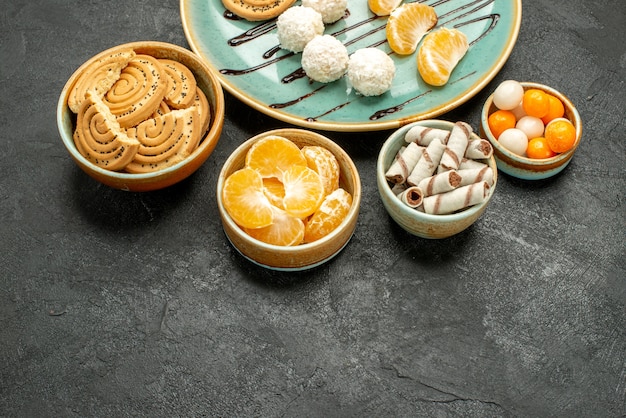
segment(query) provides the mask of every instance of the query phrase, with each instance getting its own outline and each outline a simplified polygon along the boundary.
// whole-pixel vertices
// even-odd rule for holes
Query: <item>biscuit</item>
[[[136,55],[133,49],[129,48],[112,54],[106,55],[91,62],[82,72],[72,87],[68,100],[68,106],[74,113],[78,113],[87,91],[93,90],[101,96],[118,80],[123,69],[128,63]]]
[[[250,21],[259,21],[268,20],[276,17],[295,3],[295,0],[222,0],[224,7],[236,15]]]
[[[196,107],[192,106],[185,109],[177,109],[161,116],[144,121],[134,128],[128,129],[128,135],[136,139],[140,144],[134,159],[124,168],[131,173],[143,173],[163,169],[181,161],[192,153],[198,145],[200,140],[200,121]]]
[[[76,128],[74,132],[74,141],[79,152],[87,159],[99,167],[114,171],[122,170],[126,165],[132,161],[139,149],[140,143],[127,136],[125,131],[117,123],[116,118],[98,96],[93,91],[88,91],[77,114]]]
[[[119,78],[105,94],[103,100],[117,118],[118,123],[124,128],[133,127],[150,117],[158,108],[164,97],[167,86],[167,79],[163,68],[157,59],[148,55],[137,54],[122,71]]]
[[[194,102],[196,89],[196,82],[195,77],[191,71],[183,64],[177,61],[166,59],[159,59],[159,63],[163,66],[167,81],[167,87],[165,93],[165,101],[171,108],[179,109],[189,107]]]

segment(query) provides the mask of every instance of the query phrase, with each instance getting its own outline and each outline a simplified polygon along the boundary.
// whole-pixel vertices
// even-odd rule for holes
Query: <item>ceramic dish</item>
[[[265,132],[247,140],[236,149],[225,162],[218,178],[216,197],[224,231],[227,237],[235,249],[247,259],[256,264],[269,269],[284,271],[298,271],[311,269],[327,262],[338,254],[350,240],[356,227],[361,201],[361,187],[360,178],[356,167],[351,159],[345,151],[327,137],[308,130],[287,128]],[[336,156],[340,169],[340,186],[352,195],[352,205],[346,217],[338,227],[324,237],[309,243],[293,246],[282,246],[267,244],[252,237],[246,233],[235,223],[226,210],[222,198],[222,191],[225,181],[231,174],[244,166],[245,156],[252,145],[259,140],[270,135],[278,135],[289,139],[301,148],[306,145],[317,145],[325,147]]]
[[[348,94],[345,78],[329,84],[312,82],[301,72],[301,54],[291,54],[279,48],[274,19],[263,23],[230,18],[220,0],[180,0],[180,8],[183,27],[191,48],[206,61],[218,76],[224,88],[246,104],[277,119],[306,128],[339,131],[364,131],[394,129],[416,120],[428,119],[449,111],[467,101],[483,88],[497,73],[508,58],[517,39],[521,21],[521,0],[458,0],[426,1],[435,8],[439,18],[439,26],[454,27],[464,32],[469,37],[470,49],[454,71],[447,85],[437,88],[426,85],[418,75],[415,54],[404,57],[391,53],[385,38],[386,17],[374,17],[365,1],[349,3],[346,17],[333,24],[325,26],[325,33],[334,35],[347,46],[349,54],[362,47],[375,46],[390,54],[396,64],[396,76],[390,91],[378,97],[362,97],[353,91]]]
[[[524,90],[533,89],[542,90],[558,98],[563,103],[565,112],[564,117],[572,122],[576,130],[576,139],[572,149],[550,158],[542,159],[533,159],[515,154],[501,145],[489,130],[488,117],[497,109],[493,103],[493,93],[489,96],[484,105],[481,114],[481,137],[488,139],[494,148],[494,155],[499,170],[507,174],[525,180],[539,180],[551,177],[561,172],[567,167],[580,143],[582,136],[582,120],[573,103],[562,93],[548,86],[542,84],[529,82],[520,82]]]
[[[173,44],[153,41],[141,41],[116,46],[100,53],[91,58],[78,68],[68,80],[62,91],[57,104],[57,124],[60,136],[71,157],[82,170],[96,180],[111,187],[122,190],[140,192],[161,189],[174,184],[186,178],[196,171],[206,160],[211,154],[220,138],[224,120],[224,97],[221,85],[205,63],[189,50]],[[169,167],[148,173],[137,174],[107,170],[96,165],[84,157],[78,150],[74,142],[73,135],[76,122],[76,116],[68,106],[68,98],[75,82],[82,72],[92,61],[131,47],[138,54],[147,54],[157,58],[164,58],[179,61],[188,67],[195,76],[197,84],[202,90],[207,98],[211,111],[211,118],[209,128],[196,149],[185,159]]]
[[[489,190],[489,194],[486,200],[481,203],[455,213],[440,215],[430,214],[411,208],[405,204],[393,194],[385,176],[386,172],[402,146],[407,145],[404,138],[407,131],[417,124],[436,129],[451,130],[453,126],[452,122],[440,120],[426,120],[412,123],[394,131],[382,146],[378,157],[376,171],[377,183],[379,194],[385,208],[391,217],[398,225],[411,234],[424,238],[433,239],[447,238],[461,232],[471,226],[485,211],[495,191],[497,183],[497,171],[495,159],[492,157],[481,162],[488,164],[493,171],[493,183]],[[470,138],[479,139],[476,134],[472,133]]]

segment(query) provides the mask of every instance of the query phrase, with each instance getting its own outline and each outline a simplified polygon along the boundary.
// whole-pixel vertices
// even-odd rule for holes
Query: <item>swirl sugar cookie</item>
[[[294,4],[296,0],[222,0],[224,7],[236,15],[250,21],[257,21],[268,20],[276,17]]]
[[[139,148],[132,162],[125,167],[129,173],[140,173],[149,172],[167,167],[181,161],[192,153],[198,145],[201,135],[201,123],[195,105],[185,109],[175,110],[161,116],[144,121],[136,127],[128,130],[128,134],[139,142]]]
[[[114,171],[122,170],[132,161],[139,149],[139,142],[127,136],[125,131],[121,128],[116,119],[109,109],[94,92],[88,91],[77,114],[76,128],[74,132],[74,141],[79,152],[87,159],[99,167]]]
[[[118,123],[124,128],[133,127],[150,117],[159,107],[164,97],[167,86],[167,80],[163,68],[157,59],[152,56],[137,54],[121,72],[120,77],[106,93],[103,100],[117,118]]]
[[[133,49],[129,48],[120,51],[105,55],[90,62],[83,71],[72,87],[71,92],[68,97],[68,106],[74,113],[78,113],[87,91],[93,90],[102,96],[118,80],[123,69],[128,63],[136,55]]]
[[[177,61],[166,59],[159,59],[159,63],[163,66],[167,81],[167,87],[165,93],[165,102],[171,107],[177,109],[186,108],[193,104],[197,85],[193,73],[183,64]]]

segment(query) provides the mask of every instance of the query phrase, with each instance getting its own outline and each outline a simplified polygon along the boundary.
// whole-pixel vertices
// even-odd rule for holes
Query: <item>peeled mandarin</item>
[[[398,54],[403,55],[412,54],[417,48],[418,44],[422,38],[429,30],[435,26],[438,20],[437,15],[433,7],[420,3],[406,3],[396,8],[391,12],[386,25],[386,38],[391,49]]]
[[[402,3],[402,0],[368,0],[368,6],[371,11],[378,16],[387,16]]]
[[[294,165],[306,166],[306,160],[297,145],[288,139],[280,136],[270,135],[259,140],[252,145],[246,154],[245,165],[259,172],[262,178],[274,177],[281,179],[284,171]]]
[[[352,195],[340,187],[326,197],[317,211],[310,217],[305,226],[304,242],[312,242],[321,238],[327,235],[337,228],[346,217],[352,204]]]
[[[277,208],[273,208],[274,220],[271,225],[261,228],[252,229],[244,228],[244,231],[253,238],[272,245],[289,246],[299,245],[303,241],[305,228],[304,223],[301,219],[290,216],[284,211]]]
[[[233,173],[226,178],[222,191],[222,197],[225,209],[234,221],[240,226],[246,228],[258,228],[270,225],[273,221],[273,216],[272,205],[263,192],[263,183],[260,174],[256,171],[250,168],[243,168]]]
[[[434,86],[442,86],[447,83],[454,69],[469,49],[469,45],[466,34],[456,29],[449,29],[445,27],[440,28],[427,34],[418,52],[417,61],[418,72],[424,81],[428,84]]]
[[[321,177],[313,170],[306,166],[293,166],[284,172],[283,178],[283,182],[285,190],[285,196],[283,199],[283,203],[285,210],[289,215],[300,218],[304,218],[310,215],[316,211],[324,198],[324,186]]]
[[[333,153],[324,147],[318,146],[304,146],[301,150],[307,162],[307,166],[319,174],[324,184],[324,190],[326,196],[339,187],[340,168],[337,160]]]

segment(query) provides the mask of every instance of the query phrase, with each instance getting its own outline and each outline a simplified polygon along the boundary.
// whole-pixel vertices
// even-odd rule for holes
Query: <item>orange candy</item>
[[[549,102],[550,104],[548,113],[543,117],[541,118],[544,124],[546,125],[551,121],[555,119],[560,118],[564,116],[564,106],[560,99],[552,95],[548,94]]]
[[[514,128],[516,124],[516,120],[515,116],[512,111],[506,110],[498,110],[490,114],[488,118],[488,125],[491,133],[497,140],[501,133],[510,128]]]
[[[547,141],[544,137],[537,137],[530,140],[527,148],[526,153],[529,158],[536,159],[542,159],[551,158],[557,154],[549,148]]]
[[[557,153],[562,153],[568,151],[573,147],[576,140],[576,130],[572,123],[568,120],[563,118],[559,118],[554,120],[547,125],[544,135],[551,150]]]
[[[538,118],[543,118],[548,114],[550,106],[550,102],[549,95],[543,91],[538,89],[530,89],[525,91],[523,98],[522,103],[523,108],[526,114],[530,116],[534,116]]]

